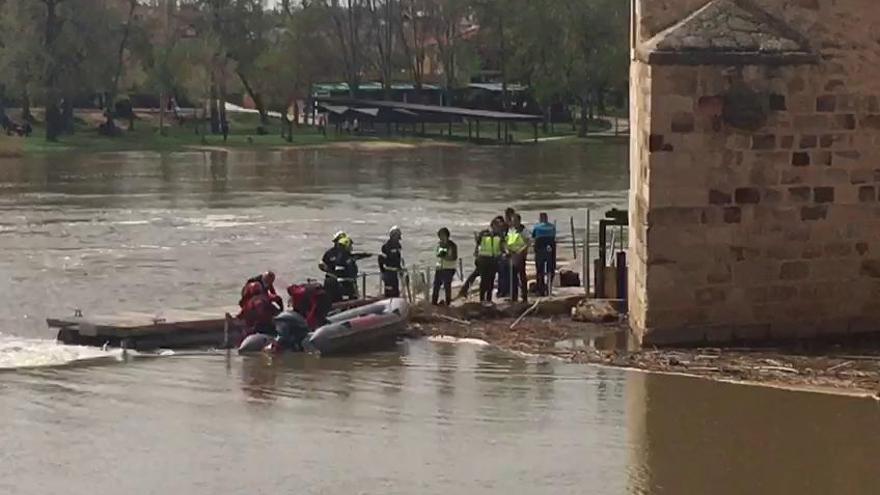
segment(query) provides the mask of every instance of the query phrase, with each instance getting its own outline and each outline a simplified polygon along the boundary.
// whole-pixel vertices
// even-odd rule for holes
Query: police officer
[[[437,306],[439,299],[439,292],[442,285],[445,292],[445,305],[451,304],[451,288],[453,279],[456,272],[458,257],[458,249],[456,243],[450,239],[450,232],[448,228],[442,227],[438,232],[439,241],[436,250],[437,264],[435,272],[432,294],[432,304]]]
[[[535,263],[537,276],[537,291],[539,295],[544,296],[548,295],[549,287],[552,283],[556,269],[556,226],[549,222],[547,213],[540,213],[539,218],[539,222],[535,224],[532,230]]]
[[[384,296],[390,298],[395,298],[400,297],[400,274],[403,268],[402,249],[401,243],[402,235],[401,229],[397,226],[393,226],[389,231],[389,239],[383,245],[378,260],[380,270],[384,287]]]
[[[522,292],[523,303],[528,301],[527,289],[526,262],[528,255],[529,243],[527,234],[523,225],[519,214],[514,214],[512,220],[512,225],[509,227],[506,239],[507,252],[509,257],[510,269],[510,301],[515,302],[518,298],[518,292]]]
[[[480,278],[480,301],[484,303],[491,303],[496,274],[502,254],[505,248],[505,243],[502,233],[504,227],[503,222],[496,219],[490,224],[490,228],[480,233],[478,240],[476,258],[477,256],[477,266]]]

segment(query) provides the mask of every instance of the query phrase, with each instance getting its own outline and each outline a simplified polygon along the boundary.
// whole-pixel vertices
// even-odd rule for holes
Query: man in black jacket
[[[382,246],[378,261],[384,287],[384,297],[395,298],[400,297],[400,273],[403,269],[402,247],[401,245],[402,233],[400,227],[394,226],[389,230],[389,239]]]

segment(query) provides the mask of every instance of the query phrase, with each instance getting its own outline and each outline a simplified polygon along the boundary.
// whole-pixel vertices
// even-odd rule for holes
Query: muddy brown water
[[[525,211],[528,220],[544,209],[565,223],[569,215],[626,204],[626,147],[621,145],[515,147],[511,148],[433,148],[379,152],[314,150],[279,153],[63,154],[0,161],[0,274],[4,280],[0,319],[0,494],[330,493],[721,494],[763,493],[874,494],[880,484],[880,408],[872,401],[759,388],[569,364],[513,354],[471,343],[408,341],[387,352],[344,358],[300,356],[242,358],[209,351],[149,356],[54,345],[43,321],[47,315],[70,314],[76,308],[95,313],[133,307],[145,311],[222,305],[234,301],[241,279],[270,265],[285,282],[318,274],[313,264],[337,229],[346,228],[364,249],[375,250],[391,223],[403,226],[409,263],[428,262],[435,230],[446,224],[466,247],[471,232],[510,203]]]

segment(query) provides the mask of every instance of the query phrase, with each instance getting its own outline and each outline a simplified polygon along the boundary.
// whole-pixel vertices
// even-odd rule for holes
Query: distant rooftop
[[[322,83],[314,84],[312,88],[313,92],[349,92],[349,85],[344,82],[336,82],[334,83]],[[382,91],[384,86],[379,82],[364,82],[359,84],[358,91]],[[415,85],[411,83],[391,83],[391,90],[406,91],[415,90]],[[429,84],[422,84],[422,89],[429,90],[439,90],[440,86]]]
[[[658,34],[640,48],[639,55],[642,60],[652,64],[681,65],[751,64],[786,64],[815,62],[816,56],[800,34],[783,22],[773,17],[753,4],[750,0],[713,0],[677,24]]]
[[[495,92],[501,92],[503,89],[501,83],[470,83],[467,88],[474,89],[481,89],[486,91]],[[507,90],[511,92],[521,92],[527,90],[527,86],[521,84],[515,83],[509,83],[507,86]]]

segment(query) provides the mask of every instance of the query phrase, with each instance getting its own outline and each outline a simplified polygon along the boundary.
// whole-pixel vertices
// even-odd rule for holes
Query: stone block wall
[[[750,0],[754,4],[803,35],[817,55],[815,64],[674,64],[654,65],[645,60],[634,60],[631,70],[632,131],[630,297],[631,325],[649,343],[682,343],[782,339],[880,331],[880,10],[873,0]],[[706,1],[686,0],[645,0],[637,5],[639,43],[689,15]]]

